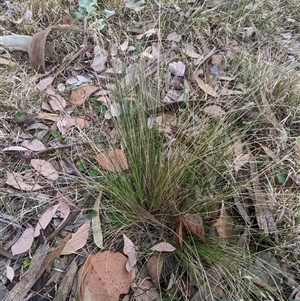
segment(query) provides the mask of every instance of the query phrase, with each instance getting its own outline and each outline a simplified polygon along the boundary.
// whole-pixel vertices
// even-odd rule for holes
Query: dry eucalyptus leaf
[[[175,32],[171,32],[173,33],[168,34],[167,39],[169,41],[179,42],[181,39],[181,35],[179,35]]]
[[[215,226],[219,235],[219,237],[223,238],[227,238],[229,237],[233,227],[233,219],[231,216],[228,212],[225,206],[224,201],[222,201],[222,203],[220,211],[220,215],[216,222],[212,225]]]
[[[46,42],[48,34],[51,32],[54,27],[50,26],[44,30],[40,32],[39,32],[33,36],[29,46],[29,59],[32,64],[33,68],[39,73],[44,73],[46,72],[45,63],[45,58]],[[51,44],[47,44],[47,46],[49,45]]]
[[[206,84],[203,80],[196,76],[194,76],[194,78],[199,87],[207,94],[214,97],[218,97],[218,93],[215,91],[214,90],[210,85]]]
[[[182,220],[183,224],[189,232],[193,235],[197,237],[199,237],[202,242],[206,242],[205,235],[205,231],[204,229],[202,217],[198,214],[186,214],[180,218],[182,218]]]
[[[100,87],[87,84],[83,84],[85,85],[82,85],[75,90],[72,91],[70,97],[68,107],[69,108],[73,109],[85,103],[89,98],[92,95],[97,91],[101,88]]]
[[[234,168],[236,173],[249,161],[250,157],[250,153],[246,153],[248,154],[241,154],[236,157],[234,161]]]
[[[5,152],[20,151],[28,151],[28,149],[24,147],[20,146],[9,146],[2,149],[3,152],[7,151]]]
[[[25,191],[35,191],[43,188],[43,187],[37,184],[31,185],[24,183],[24,180],[22,176],[16,173],[10,173],[8,170],[7,172],[7,179],[5,183],[8,185],[12,186],[17,189]]]
[[[36,88],[40,91],[44,91],[47,87],[51,85],[54,79],[54,77],[46,77],[48,78],[41,79],[37,85],[36,84]]]
[[[99,194],[95,202],[93,209],[95,210],[96,214],[96,215],[92,220],[92,226],[93,238],[96,245],[99,249],[102,249],[103,247],[103,236],[101,226],[101,220],[99,214],[100,208],[100,204],[102,193],[99,193]]]
[[[78,250],[82,248],[86,243],[87,242],[90,225],[90,223],[89,221],[85,223],[80,227],[79,227],[75,233],[73,233],[71,239],[69,240],[61,253],[61,255],[68,255],[74,253]]]
[[[186,69],[185,64],[181,61],[177,61],[179,62],[173,62],[169,64],[169,69],[170,71],[173,75],[183,77]]]
[[[128,48],[129,43],[127,39],[126,41],[121,44],[120,46],[120,50],[124,52],[128,49]]]
[[[58,173],[51,163],[44,160],[38,159],[32,159],[30,162],[33,167],[37,172],[41,174],[46,178],[50,180],[55,181],[57,180],[59,176]]]
[[[40,151],[46,149],[46,148],[42,142],[37,139],[32,139],[34,140],[29,141],[31,140],[25,140],[20,144],[24,147],[33,151]]]
[[[215,117],[219,116],[224,113],[224,112],[220,106],[216,105],[210,105],[212,106],[208,106],[203,109],[203,110],[207,115],[211,117]]]
[[[105,67],[107,61],[108,55],[107,51],[103,48],[97,45],[94,49],[94,54],[95,54],[91,67],[97,72],[101,72],[106,69],[106,65]]]
[[[6,268],[6,275],[4,276],[8,277],[6,278],[10,280],[11,283],[14,277],[14,269],[11,267],[7,265]]]
[[[126,269],[128,272],[132,272],[131,271],[136,264],[137,260],[137,255],[134,244],[133,243],[125,234],[123,234],[124,244],[123,250],[124,254],[128,256],[128,260],[126,264]]]
[[[164,257],[164,256],[160,254],[159,256],[154,255],[149,258],[146,264],[146,268],[150,277],[155,288],[159,289],[160,287],[160,278],[163,265]]]
[[[88,256],[85,262],[79,271],[78,277],[79,281],[79,288],[80,300],[91,301],[97,300],[98,301],[118,301],[121,294],[127,294],[130,288],[131,277],[131,273],[127,272],[125,267],[127,259],[123,254],[109,251],[105,251],[92,255]]]
[[[11,248],[13,255],[16,255],[21,254],[26,252],[31,248],[34,238],[34,229],[32,228],[27,228],[22,234],[19,238],[14,244]]]
[[[49,97],[50,98],[49,103],[49,104],[54,112],[59,111],[59,112],[63,112],[66,106],[66,102],[64,98],[60,95],[55,92],[52,88],[47,88],[46,93]]]
[[[172,252],[176,250],[176,248],[169,243],[165,242],[160,242],[162,243],[159,243],[152,247],[151,248],[150,250],[154,251],[163,252]]]
[[[106,170],[114,172],[115,171],[127,170],[128,169],[128,165],[126,157],[124,152],[120,149],[115,149],[97,154],[94,158],[98,163],[100,166]]]
[[[34,237],[36,237],[40,235],[40,230],[42,229],[46,229],[46,228],[51,221],[57,210],[60,205],[58,204],[53,206],[52,206],[45,211],[41,216],[39,219],[34,231]]]

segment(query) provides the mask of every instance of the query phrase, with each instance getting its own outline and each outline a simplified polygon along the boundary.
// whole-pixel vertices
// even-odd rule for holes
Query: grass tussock
[[[115,0],[98,3],[94,12],[82,17],[78,13],[78,4],[71,1],[41,1],[29,0],[18,4],[18,10],[6,12],[8,19],[21,19],[28,8],[33,14],[33,19],[22,22],[17,28],[13,22],[0,22],[12,33],[32,35],[49,26],[61,23],[65,15],[70,17],[72,26],[81,26],[85,34],[70,32],[62,36],[54,34],[48,38],[54,41],[59,63],[76,53],[83,41],[92,46],[85,57],[80,57],[83,69],[68,67],[53,81],[55,87],[73,75],[89,75],[93,83],[105,88],[112,83],[116,86],[109,93],[110,101],[120,113],[108,121],[94,98],[82,108],[76,108],[74,115],[84,115],[93,126],[82,130],[74,128],[65,135],[60,135],[53,127],[49,131],[48,145],[65,144],[80,140],[89,141],[89,146],[79,151],[55,152],[50,159],[59,161],[67,155],[78,169],[80,177],[65,175],[65,179],[72,181],[71,186],[79,200],[87,188],[96,193],[104,193],[100,208],[105,247],[121,251],[123,232],[133,240],[138,251],[138,268],[142,271],[153,252],[149,250],[155,243],[166,241],[177,247],[174,252],[165,256],[158,290],[162,300],[276,300],[280,301],[291,300],[299,282],[299,188],[297,182],[299,178],[300,96],[298,52],[296,48],[300,11],[297,1],[220,1],[220,6],[208,1],[188,5],[183,1],[147,1],[146,9],[136,12],[127,9],[122,1]],[[19,143],[14,138],[27,131],[13,121],[17,111],[39,112],[44,97],[34,89],[38,77],[27,62],[26,54],[14,55],[4,54],[15,62],[15,66],[1,66],[0,78],[1,144]],[[99,74],[90,69],[94,46],[99,45],[109,52],[113,44],[121,45],[125,41],[135,47],[133,55],[124,52],[119,58],[125,69],[117,76],[114,72]],[[168,63],[179,60],[185,63],[187,70],[184,76],[189,85],[184,86],[187,92],[185,101],[166,105],[161,102],[166,93],[165,84],[169,77]],[[21,221],[25,216],[42,214],[44,203],[35,196],[27,196],[34,204],[30,206],[25,201],[15,206],[13,201],[22,199],[22,192],[13,194],[10,189],[0,199],[1,209]],[[153,49],[169,54],[164,66],[158,66],[154,75],[147,75],[141,70],[137,82],[124,88],[121,82],[129,64],[141,66]],[[228,83],[221,82],[209,73],[211,56],[198,67],[184,52],[188,45],[192,51],[204,56],[212,49],[223,56],[221,71],[234,79]],[[129,169],[118,172],[103,170],[94,159],[94,155],[112,148],[124,150]],[[227,87],[238,93],[214,98],[203,92],[192,79],[196,68],[204,80],[214,88]],[[181,224],[184,216],[195,214],[203,221],[202,230],[205,234],[205,241]],[[230,229],[229,237],[220,237],[215,222],[224,217],[226,227]],[[8,164],[10,168],[25,174],[29,166],[21,160],[12,161]],[[267,210],[275,228],[262,229],[259,219]],[[170,42],[166,37],[174,31],[182,37],[177,43]],[[117,141],[113,141],[105,131],[107,125],[115,129]],[[205,109],[209,106],[217,106],[222,109],[219,114],[209,114]],[[156,29],[156,34],[141,38],[136,37],[150,29]],[[237,156],[249,154],[246,161],[238,168]],[[105,10],[114,10],[115,16],[106,19]],[[91,240],[86,249],[92,253],[96,248]],[[176,279],[172,289],[167,289],[171,276]],[[66,99],[76,86],[66,87]],[[281,38],[286,33],[292,33],[291,41]],[[99,18],[105,21],[104,29],[99,29]],[[93,204],[87,204],[84,213],[91,211]],[[35,131],[30,137],[40,137],[40,131]],[[265,201],[260,207],[258,198],[262,195]],[[59,186],[52,184],[51,189],[59,192]],[[74,196],[73,192],[66,191],[66,196]]]

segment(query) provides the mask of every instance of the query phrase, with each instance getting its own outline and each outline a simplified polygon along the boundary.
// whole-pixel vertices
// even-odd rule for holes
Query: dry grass
[[[164,271],[161,292],[164,300],[191,300],[197,289],[202,299],[206,293],[207,300],[216,300],[221,289],[229,299],[260,300],[288,300],[298,282],[299,200],[298,196],[299,156],[296,140],[300,135],[299,124],[299,48],[298,44],[300,9],[296,1],[223,1],[220,6],[213,5],[213,1],[189,5],[182,1],[163,1],[163,7],[159,10],[156,1],[148,1],[145,9],[137,13],[125,8],[122,1],[113,0],[99,3],[95,13],[89,15],[86,21],[86,40],[91,49],[80,62],[91,61],[93,54],[92,49],[98,42],[107,50],[115,43],[121,44],[126,40],[136,48],[132,54],[127,53],[120,57],[125,67],[134,62],[142,66],[146,60],[141,54],[155,45],[168,55],[168,59],[162,63],[154,75],[140,77],[138,86],[116,89],[111,99],[121,103],[122,115],[109,122],[104,118],[104,113],[95,100],[91,99],[83,108],[78,108],[75,113],[89,118],[90,128],[82,130],[74,129],[63,136],[50,129],[46,146],[89,141],[89,146],[53,153],[47,158],[53,162],[69,158],[81,175],[61,171],[62,179],[69,183],[61,190],[61,183],[49,184],[51,189],[38,194],[18,192],[8,187],[0,198],[0,210],[16,217],[20,226],[36,222],[36,216],[57,200],[55,192],[63,192],[70,203],[79,207],[86,188],[96,195],[99,190],[105,192],[101,208],[105,246],[120,250],[122,243],[122,233],[126,232],[139,248],[139,268],[150,255],[148,248],[165,239],[173,243],[176,227],[176,217],[188,213],[197,213],[202,216],[207,237],[207,245],[187,233],[184,237],[183,247],[177,246],[177,251],[171,255]],[[42,101],[47,100],[44,94],[34,89],[39,76],[33,71],[26,54],[6,53],[5,56],[16,63],[15,67],[0,66],[0,145],[19,144],[24,133],[34,137],[40,134],[26,131],[22,125],[16,123],[14,116],[17,112],[40,113]],[[40,1],[30,0],[14,4],[16,10],[4,11],[0,24],[7,32],[31,35],[47,27],[61,22],[65,14],[71,15],[72,25],[83,27],[83,20],[74,17],[78,7],[70,1]],[[193,61],[182,52],[189,45],[197,52],[205,54],[216,46],[216,52],[223,55],[222,71],[236,79],[228,84],[229,89],[242,91],[241,95],[230,95],[218,98],[209,97],[195,84],[192,75],[196,68]],[[184,106],[162,111],[161,101],[168,78],[168,63],[177,60],[183,61],[187,68],[186,79],[190,90]],[[101,169],[92,157],[109,146],[119,146],[125,151],[130,167],[130,173],[111,174]],[[277,228],[276,233],[264,233],[259,227],[256,217],[260,212],[255,207],[257,200],[252,184],[257,178]],[[281,264],[283,284],[259,278],[254,262],[268,251],[273,254],[271,259]],[[223,200],[233,218],[234,227],[231,238],[227,240],[219,238],[211,222],[214,211],[219,212]],[[84,35],[71,33],[61,37],[53,36],[60,58],[76,52],[84,40]],[[80,74],[92,76],[92,82],[105,88],[108,83],[121,83],[124,74],[102,76],[87,66]],[[29,167],[27,161],[3,154],[3,160],[0,167],[26,175]],[[172,131],[166,132],[165,127],[149,129],[146,125],[149,117],[173,115]],[[237,148],[252,155],[238,173],[234,171]],[[54,80],[54,88],[76,73],[73,63]],[[221,117],[211,118],[202,112],[207,105],[219,105],[224,112]],[[211,56],[198,68],[203,70],[203,78],[211,84],[221,85],[207,73],[211,65]],[[108,123],[116,128],[120,141],[114,144],[105,132]],[[237,200],[241,202],[253,222],[248,226],[237,208]],[[153,28],[158,30],[158,35],[137,40],[137,34]],[[139,205],[156,218],[155,223],[133,208],[132,203]],[[34,17],[17,25],[9,20],[19,20],[28,9],[32,11]],[[176,275],[177,283],[171,291],[165,291],[171,272]],[[180,43],[172,43],[165,38],[174,31],[181,35]],[[115,10],[115,15],[109,19],[105,17],[104,9]],[[105,28],[99,31],[98,18],[105,18]],[[91,239],[86,248],[90,253],[96,249]],[[218,274],[216,284],[211,279],[212,269]],[[92,203],[83,208],[84,215],[92,209]],[[68,86],[63,95],[68,98],[72,88]],[[265,267],[264,271],[274,277],[270,267]],[[284,39],[282,35],[291,33],[291,40]],[[280,183],[280,175],[287,178],[285,183]],[[256,164],[257,171],[253,171],[250,164]],[[175,4],[182,9],[176,13]],[[188,281],[191,289],[184,287]]]

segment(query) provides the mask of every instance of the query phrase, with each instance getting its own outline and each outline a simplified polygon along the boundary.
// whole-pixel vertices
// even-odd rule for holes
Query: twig
[[[78,215],[80,214],[81,210],[90,198],[92,196],[90,192],[88,191],[85,196],[83,200],[77,208],[68,216],[66,220],[59,225],[56,229],[47,239],[48,242],[54,239],[65,227],[66,226],[74,220],[75,220]]]
[[[28,161],[46,153],[54,151],[63,149],[67,149],[71,148],[75,146],[80,146],[88,144],[88,142],[80,142],[76,143],[68,145],[61,145],[47,148],[37,152],[26,155],[20,152],[12,152],[14,151],[8,152],[15,157],[26,160]]]
[[[214,48],[201,60],[200,61],[197,66],[195,70],[195,73],[199,68],[200,66],[214,54],[216,50],[216,47],[212,47]]]
[[[56,77],[72,63],[76,58],[80,56],[84,53],[89,49],[89,46],[87,45],[85,45],[79,49],[71,58],[63,62],[53,76],[54,78]]]

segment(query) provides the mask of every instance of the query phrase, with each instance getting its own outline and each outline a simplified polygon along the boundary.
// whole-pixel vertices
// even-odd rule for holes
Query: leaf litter
[[[242,83],[240,75],[224,72],[229,59],[238,58],[244,45],[257,35],[256,27],[242,26],[239,38],[230,37],[226,45],[210,45],[212,39],[207,33],[192,45],[187,45],[185,32],[168,28],[167,32],[150,23],[141,25],[137,21],[135,34],[130,36],[134,26],[126,24],[129,33],[108,45],[98,38],[93,50],[82,48],[72,56],[67,65],[54,49],[55,32],[59,31],[66,37],[65,30],[81,35],[77,44],[86,45],[82,34],[88,31],[68,26],[53,25],[31,37],[22,38],[30,42],[20,51],[30,51],[29,56],[35,70],[45,74],[35,78],[32,84],[28,79],[28,87],[35,98],[37,92],[45,103],[40,107],[29,108],[28,113],[39,112],[31,118],[16,119],[18,126],[18,137],[1,148],[9,162],[11,171],[6,170],[5,187],[9,193],[13,192],[37,201],[44,211],[38,218],[26,210],[22,235],[11,244],[12,255],[37,252],[34,236],[49,234],[50,229],[57,227],[53,221],[68,222],[73,231],[72,238],[51,260],[62,254],[67,257],[87,246],[83,253],[88,252],[95,246],[101,249],[106,248],[107,228],[111,225],[110,217],[105,216],[106,209],[99,211],[101,201],[97,199],[93,208],[98,214],[92,219],[93,241],[88,244],[90,223],[83,218],[77,226],[69,220],[80,205],[78,198],[79,179],[91,177],[99,181],[99,173],[75,155],[75,145],[71,148],[73,152],[55,151],[55,146],[85,139],[83,133],[87,130],[93,132],[92,144],[97,144],[105,133],[111,138],[108,144],[97,145],[97,149],[111,149],[101,152],[83,148],[78,152],[88,153],[88,158],[94,158],[103,170],[111,172],[113,177],[119,177],[116,172],[125,171],[126,176],[130,177],[130,170],[123,147],[117,134],[113,124],[120,116],[120,107],[113,100],[115,75],[120,75],[122,87],[137,87],[139,83],[137,69],[141,69],[149,79],[146,89],[151,94],[152,79],[158,79],[157,67],[165,65],[168,75],[160,84],[163,91],[161,102],[165,105],[180,105],[179,110],[169,109],[184,117],[184,107],[196,104],[201,106],[201,114],[190,117],[195,124],[188,130],[197,131],[204,115],[211,117],[204,120],[210,124],[219,120],[250,92],[246,83]],[[110,254],[113,260],[101,259],[106,269],[100,277],[112,269],[126,274],[126,283],[120,290],[112,291],[123,281],[117,278],[116,283],[107,282],[104,286],[105,300],[119,300],[120,294],[128,294],[130,285],[135,290],[133,300],[160,300],[161,274],[164,257],[185,249],[187,236],[206,244],[210,240],[211,228],[215,228],[218,236],[229,241],[232,235],[233,227],[238,221],[232,214],[232,206],[236,207],[248,226],[252,227],[256,217],[259,229],[267,236],[277,235],[276,212],[266,194],[264,186],[266,182],[274,188],[269,170],[264,177],[257,177],[257,166],[252,166],[257,152],[272,154],[271,159],[277,158],[277,166],[283,162],[279,157],[280,149],[287,153],[290,134],[285,125],[293,126],[288,119],[279,119],[269,88],[262,87],[255,101],[260,104],[245,113],[248,122],[257,119],[261,126],[259,134],[260,139],[264,134],[272,139],[271,143],[254,142],[258,149],[234,151],[235,156],[228,158],[228,173],[233,172],[231,176],[236,181],[250,171],[255,180],[247,190],[251,208],[255,210],[255,218],[248,211],[248,207],[241,196],[235,195],[229,203],[224,201],[212,210],[218,213],[209,220],[203,215],[192,213],[181,213],[174,223],[174,233],[167,238],[172,244],[164,242],[149,248],[145,252],[160,252],[160,256],[152,255],[146,263],[150,278],[142,277],[133,283],[128,274],[128,269],[132,275],[139,265],[137,252],[144,243],[139,241],[135,247],[127,236],[123,235],[124,245],[123,254],[106,251],[97,254]],[[151,113],[148,126],[150,131],[160,127],[166,141],[170,143],[170,150],[181,139],[176,122],[167,125],[156,122],[157,117]],[[71,285],[77,270],[77,264],[74,260],[65,269],[66,273],[57,292],[63,299],[69,298]],[[160,225],[160,216],[132,202],[132,207],[146,222]],[[121,8],[129,11],[133,20],[140,12],[147,11],[144,1],[125,1]],[[80,291],[84,299],[92,300],[95,292],[96,273],[92,272],[89,278],[84,280],[87,288]],[[44,199],[60,198],[59,194],[55,195],[55,191],[64,195],[71,194],[76,190],[76,196],[70,201],[60,201],[51,206],[40,201],[40,196],[44,193]],[[273,274],[271,267],[262,266],[261,261],[273,261],[274,255],[267,258],[259,258],[252,267],[254,272]],[[107,91],[105,105],[100,108],[95,105],[93,94],[99,90]],[[174,10],[174,13],[183,14],[181,4],[168,6],[154,1],[153,5],[162,10]],[[209,278],[215,294],[220,298],[228,299],[222,289]],[[6,277],[15,284],[16,276],[7,264]],[[190,280],[188,276],[182,276],[167,287],[172,290],[181,280],[186,281]],[[162,53],[158,46],[161,38],[168,43],[163,45],[170,54]],[[65,157],[72,158],[68,173],[63,168]],[[28,13],[28,18],[24,15],[18,24],[35,18],[35,13]],[[285,43],[291,44],[291,32],[281,35]],[[62,23],[72,25],[73,17],[65,14]],[[66,227],[55,237],[59,240],[71,229]],[[106,16],[117,17],[117,10],[103,11]],[[98,270],[93,265],[92,255],[84,254],[93,270]],[[220,1],[211,1],[205,6],[219,8]],[[23,300],[31,286],[18,291]],[[209,287],[198,287],[200,298]],[[105,30],[111,30],[109,21],[104,18]],[[210,186],[214,195],[215,179],[211,179]],[[213,159],[205,158],[205,163],[211,166]],[[10,63],[1,59],[1,68]],[[54,146],[53,152],[41,152]],[[100,207],[105,208],[107,194]],[[54,67],[49,73],[45,73],[49,66]],[[145,49],[140,49],[142,43],[147,43]],[[193,15],[197,13],[196,8],[190,11]],[[202,195],[198,200],[205,200],[206,195]],[[51,264],[45,261],[45,269]],[[101,123],[105,124],[105,130],[100,127]],[[1,210],[7,208],[1,203]],[[204,272],[209,274],[211,267]],[[7,41],[5,36],[0,42]],[[196,300],[196,294],[190,300]],[[60,300],[58,295],[53,300]],[[60,61],[64,70],[59,67]],[[258,278],[253,282],[260,283]],[[269,129],[261,129],[267,125]],[[36,119],[41,121],[39,126]],[[8,49],[13,50],[10,44]]]

